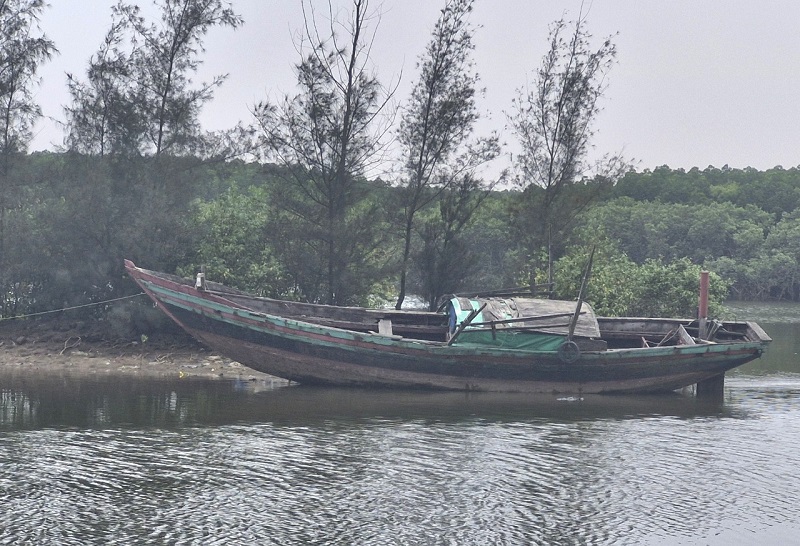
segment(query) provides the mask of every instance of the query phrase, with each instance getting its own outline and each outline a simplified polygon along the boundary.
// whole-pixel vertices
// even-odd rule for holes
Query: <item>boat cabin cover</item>
[[[547,351],[555,351],[562,345],[569,332],[569,326],[575,312],[576,302],[529,298],[476,298],[452,297],[447,304],[450,334],[454,335],[461,324],[473,313],[478,312],[458,336],[459,345],[470,343],[510,348]],[[601,335],[597,319],[590,305],[584,302],[573,335],[578,338],[593,339],[600,339]]]

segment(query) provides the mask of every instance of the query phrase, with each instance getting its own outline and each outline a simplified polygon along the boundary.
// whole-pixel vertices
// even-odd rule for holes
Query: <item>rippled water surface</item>
[[[800,369],[787,353],[779,365],[769,360],[746,367],[728,379],[724,404],[707,404],[688,396],[560,398],[442,393],[352,391],[216,382],[105,380],[19,376],[0,377],[0,543],[67,544],[792,544],[800,540],[800,475]]]

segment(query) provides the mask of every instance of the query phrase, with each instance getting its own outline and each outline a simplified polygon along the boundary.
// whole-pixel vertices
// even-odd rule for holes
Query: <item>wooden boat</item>
[[[698,321],[660,318],[598,318],[586,303],[576,312],[576,303],[521,297],[452,297],[441,312],[327,306],[261,298],[202,279],[191,280],[143,269],[126,260],[127,272],[168,316],[194,337],[212,349],[255,370],[304,384],[394,387],[505,392],[566,393],[629,393],[670,391],[723,376],[726,371],[759,357],[772,339],[754,322],[712,322],[704,339],[700,339]]]

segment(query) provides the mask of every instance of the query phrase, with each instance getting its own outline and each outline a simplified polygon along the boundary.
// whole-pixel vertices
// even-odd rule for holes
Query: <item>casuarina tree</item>
[[[67,134],[65,141],[70,152],[55,188],[63,197],[64,205],[56,210],[63,214],[62,230],[74,235],[66,240],[72,250],[88,259],[67,263],[62,268],[71,272],[75,285],[87,284],[99,288],[84,289],[78,293],[93,293],[103,297],[127,285],[120,282],[123,255],[156,268],[173,271],[196,246],[189,241],[195,233],[186,223],[192,199],[202,190],[198,180],[206,138],[199,122],[200,112],[226,78],[223,74],[206,83],[194,81],[205,52],[204,39],[213,28],[237,28],[243,21],[223,0],[155,0],[154,19],[136,4],[121,0],[111,10],[111,25],[96,53],[89,60],[85,76],[68,74],[68,86],[72,101],[65,109]]]
[[[68,125],[70,129],[69,142],[74,148],[104,152],[110,144],[116,144],[119,150],[135,151],[142,155],[179,155],[196,152],[201,135],[198,119],[202,106],[212,99],[214,91],[224,82],[226,75],[215,76],[210,82],[194,84],[192,78],[200,65],[204,36],[214,27],[236,28],[244,22],[228,3],[218,0],[159,0],[155,2],[160,12],[160,21],[154,22],[145,19],[139,6],[121,0],[112,10],[112,25],[96,55],[90,59],[87,82],[80,82],[69,76],[73,104],[67,108]]]
[[[41,109],[34,99],[34,89],[38,82],[37,72],[41,64],[49,59],[56,51],[55,45],[38,28],[39,18],[46,4],[43,0],[0,0],[0,290],[5,295],[0,298],[4,316],[8,313],[6,296],[8,292],[6,270],[8,266],[6,236],[7,212],[13,203],[15,192],[24,179],[19,174],[18,167],[31,139],[34,124],[41,115]]]
[[[463,193],[465,179],[470,179],[477,168],[495,158],[499,152],[498,140],[494,135],[488,138],[472,139],[472,133],[479,116],[476,106],[477,83],[479,79],[472,62],[474,26],[468,22],[474,0],[447,0],[434,28],[429,42],[417,65],[419,75],[402,113],[402,119],[398,139],[403,149],[403,175],[399,192],[404,243],[396,308],[400,309],[405,299],[415,220],[419,212],[432,204],[437,203],[452,189],[461,184],[456,193]],[[433,255],[428,239],[426,246],[426,263],[430,266]],[[442,210],[455,210],[448,204],[442,203]],[[425,231],[432,233],[430,225]]]
[[[595,49],[584,18],[581,14],[572,24],[563,18],[550,25],[549,48],[535,74],[533,86],[519,90],[509,120],[521,148],[514,159],[518,185],[524,190],[522,203],[517,210],[517,223],[525,252],[532,262],[528,264],[533,274],[543,259],[552,264],[552,242],[554,238],[563,242],[565,229],[593,194],[589,191],[574,191],[576,185],[593,176],[598,183],[608,182],[620,175],[624,165],[618,156],[607,156],[594,165],[588,160],[594,134],[593,125],[600,110],[600,100],[607,87],[606,77],[616,59],[616,46],[609,36]]]
[[[303,2],[305,33],[298,46],[303,58],[296,66],[298,94],[284,97],[280,103],[262,102],[255,107],[255,114],[260,125],[262,146],[266,156],[286,168],[280,172],[284,182],[274,196],[283,214],[281,224],[275,226],[276,238],[281,238],[281,258],[290,265],[305,298],[333,304],[357,303],[371,289],[364,283],[377,278],[373,256],[381,251],[380,230],[376,230],[377,208],[369,193],[365,178],[373,167],[382,161],[386,143],[384,138],[391,118],[390,99],[393,91],[383,86],[373,70],[370,55],[375,30],[369,31],[369,25],[377,15],[371,11],[367,0],[354,0],[346,17],[335,12],[330,2],[325,17],[314,12],[315,2]]]

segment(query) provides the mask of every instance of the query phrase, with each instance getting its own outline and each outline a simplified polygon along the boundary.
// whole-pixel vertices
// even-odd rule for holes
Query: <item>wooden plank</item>
[[[392,321],[389,319],[380,319],[378,322],[378,333],[381,335],[392,336]]]
[[[683,326],[684,325],[679,325],[677,329],[677,334],[682,345],[696,345],[695,340],[691,337]]]

